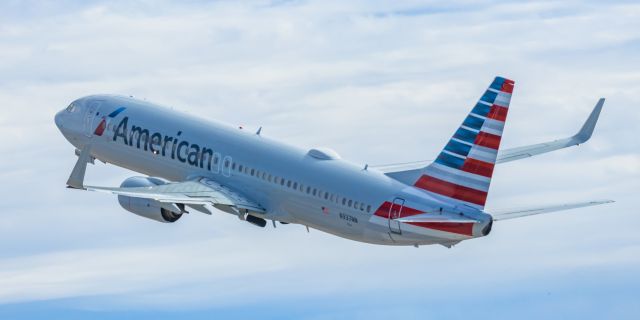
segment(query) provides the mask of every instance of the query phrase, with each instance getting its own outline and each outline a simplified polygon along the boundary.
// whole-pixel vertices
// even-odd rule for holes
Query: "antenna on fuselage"
[[[260,126],[256,133],[256,135],[260,135],[262,128],[262,126]]]

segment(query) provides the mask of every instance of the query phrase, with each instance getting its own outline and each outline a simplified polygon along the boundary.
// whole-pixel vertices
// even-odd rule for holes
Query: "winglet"
[[[580,130],[577,134],[573,136],[577,143],[583,143],[590,139],[594,130],[600,114],[602,108],[606,98],[600,98],[590,115],[585,122]]]
[[[90,153],[91,145],[89,144],[82,149],[80,153],[77,161],[71,173],[67,182],[67,186],[71,188],[80,189],[84,189],[84,178],[86,170],[87,163],[91,161],[91,155]]]

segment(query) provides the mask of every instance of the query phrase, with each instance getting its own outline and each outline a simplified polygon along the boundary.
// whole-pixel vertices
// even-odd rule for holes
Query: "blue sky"
[[[593,318],[636,319],[640,311],[640,242],[637,192],[640,188],[640,108],[640,6],[632,1],[612,2],[550,1],[530,2],[454,1],[446,2],[322,1],[190,2],[150,1],[7,1],[0,3],[0,133],[4,156],[0,160],[0,319],[246,318],[367,319],[410,318]],[[161,103],[189,113],[251,128],[264,126],[262,133],[302,147],[329,146],[356,163],[380,164],[433,158],[496,74],[517,81],[502,145],[508,148],[574,134],[600,96],[608,98],[592,141],[583,146],[497,167],[488,199],[488,209],[595,199],[616,199],[611,205],[497,223],[489,237],[464,242],[449,250],[440,246],[397,248],[357,243],[293,225],[259,229],[224,213],[208,216],[193,214],[171,225],[148,221],[122,210],[114,197],[66,189],[64,184],[75,161],[73,150],[53,125],[53,115],[78,97],[94,93],[117,93]],[[116,185],[134,173],[107,164],[88,167],[87,182],[98,185]]]

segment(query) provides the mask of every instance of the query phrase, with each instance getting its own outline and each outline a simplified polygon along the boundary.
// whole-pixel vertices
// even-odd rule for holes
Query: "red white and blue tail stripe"
[[[435,194],[456,200],[480,209],[484,208],[506,118],[510,101],[514,86],[514,81],[497,76],[458,129],[434,162],[423,169],[420,178],[415,182],[414,186]]]

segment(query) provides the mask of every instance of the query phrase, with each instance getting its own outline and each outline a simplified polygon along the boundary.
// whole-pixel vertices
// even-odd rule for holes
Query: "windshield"
[[[67,112],[74,112],[76,108],[76,107],[75,103],[71,103],[66,109]]]

